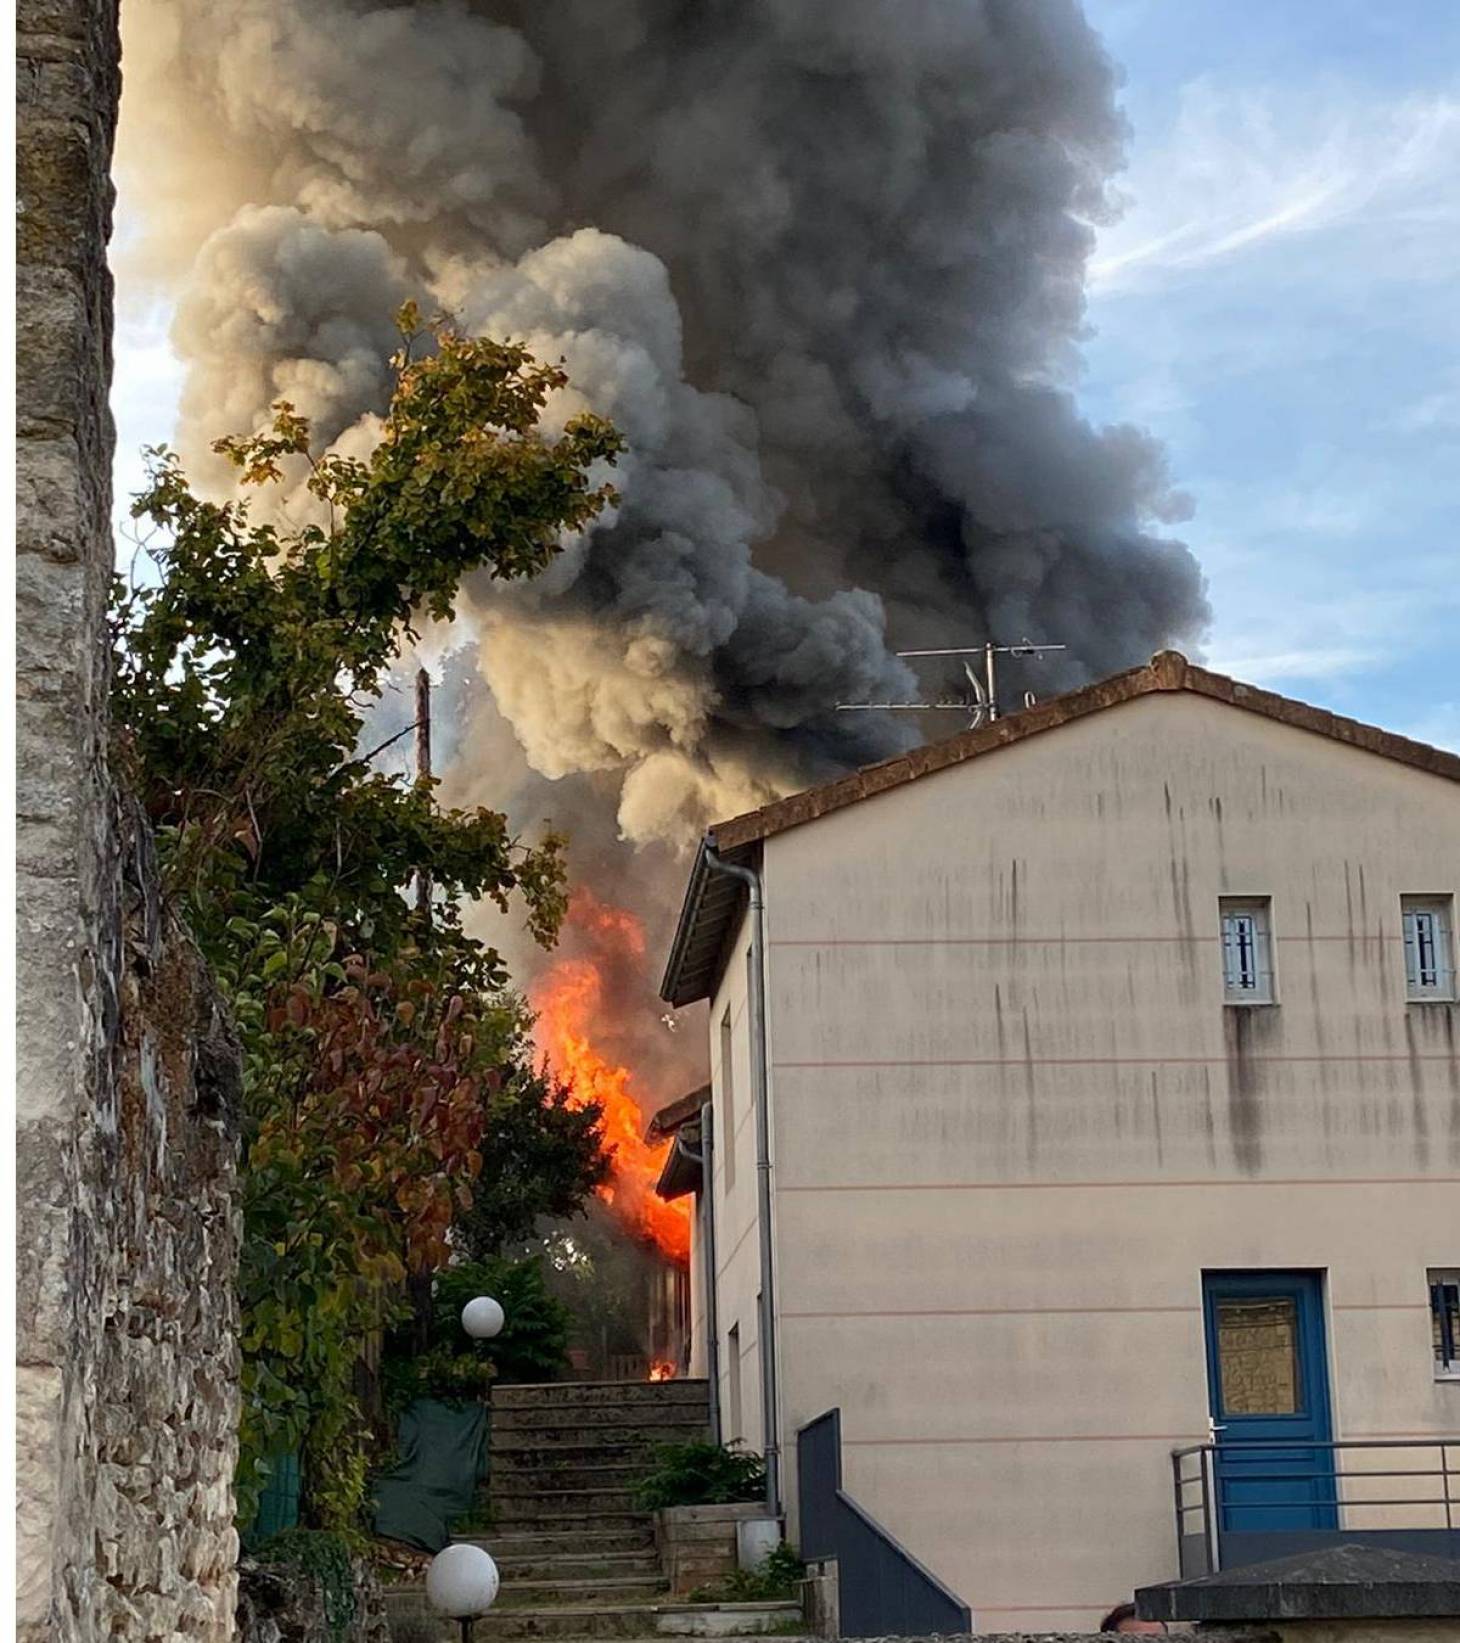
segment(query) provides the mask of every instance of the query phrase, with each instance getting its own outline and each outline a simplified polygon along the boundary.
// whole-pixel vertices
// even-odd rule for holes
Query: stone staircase
[[[498,1563],[502,1584],[496,1606],[474,1624],[477,1643],[506,1643],[524,1639],[650,1638],[667,1635],[752,1636],[792,1629],[800,1617],[796,1605],[695,1605],[667,1599],[667,1585],[655,1546],[652,1516],[635,1505],[633,1487],[651,1466],[656,1445],[704,1438],[708,1431],[708,1390],[705,1381],[675,1380],[666,1382],[572,1383],[497,1387],[492,1392],[488,1494],[492,1529],[458,1537],[485,1547]],[[458,1637],[457,1630],[429,1612],[421,1587],[398,1587],[387,1598],[395,1643],[419,1643]]]

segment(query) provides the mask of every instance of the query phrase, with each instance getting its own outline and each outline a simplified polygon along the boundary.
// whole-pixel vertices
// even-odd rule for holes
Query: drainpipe
[[[705,1272],[706,1369],[709,1387],[710,1440],[718,1445],[722,1436],[719,1396],[719,1364],[716,1233],[713,1180],[714,1157],[713,1108],[707,1101],[700,1113],[701,1143],[698,1152],[681,1142],[685,1155],[700,1166],[703,1185],[704,1219],[703,1253]]]
[[[760,877],[754,870],[722,860],[708,839],[703,854],[709,870],[741,880],[748,889],[751,926],[751,949],[749,1002],[750,1068],[757,1133],[757,1177],[760,1280],[759,1328],[767,1508],[770,1516],[781,1516],[778,1382],[774,1325],[775,1311],[771,1217],[772,1205],[769,1114],[768,1109],[768,1055],[765,992],[765,925],[763,889]]]

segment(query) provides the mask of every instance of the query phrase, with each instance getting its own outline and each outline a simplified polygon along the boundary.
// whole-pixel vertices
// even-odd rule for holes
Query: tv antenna
[[[968,730],[993,722],[1001,716],[996,679],[996,657],[1001,656],[1040,659],[1047,653],[1067,649],[1064,644],[1035,644],[1026,640],[1017,645],[999,645],[989,642],[981,646],[908,650],[895,653],[903,659],[946,657],[983,657],[982,680],[971,661],[965,660],[962,665],[970,693],[957,699],[928,702],[889,702],[837,703],[837,711],[927,712],[934,711],[960,711],[969,713]],[[1036,699],[1032,692],[1025,692],[1022,706],[1032,707]]]

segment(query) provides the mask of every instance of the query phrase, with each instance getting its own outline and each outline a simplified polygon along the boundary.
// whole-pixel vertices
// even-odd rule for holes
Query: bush
[[[737,1446],[723,1446],[706,1442],[660,1445],[655,1451],[655,1466],[636,1488],[636,1499],[643,1510],[656,1510],[678,1506],[747,1502],[760,1499],[765,1489],[764,1461],[755,1454],[737,1452]]]
[[[437,1272],[433,1300],[433,1334],[437,1342],[454,1353],[464,1352],[492,1364],[497,1379],[506,1383],[553,1381],[566,1366],[571,1317],[567,1308],[550,1293],[538,1258],[515,1261],[500,1258],[479,1262],[466,1262]],[[502,1305],[505,1321],[502,1332],[492,1340],[475,1342],[464,1335],[460,1312],[470,1300],[481,1295],[491,1295]]]
[[[495,1377],[495,1368],[489,1360],[468,1350],[458,1350],[440,1345],[417,1357],[389,1356],[382,1361],[381,1375],[386,1407],[394,1415],[398,1415],[420,1398],[448,1403],[478,1402],[484,1400]]]
[[[357,1601],[351,1543],[348,1537],[332,1531],[296,1528],[284,1531],[261,1544],[251,1555],[259,1565],[295,1571],[313,1581],[320,1590],[324,1616],[331,1638],[337,1640],[346,1636],[356,1616]]]
[[[409,1330],[388,1337],[381,1365],[381,1378],[387,1410],[397,1415],[419,1397],[451,1402],[481,1401],[495,1379],[510,1383],[554,1380],[566,1365],[570,1312],[549,1291],[538,1259],[514,1261],[500,1258],[482,1262],[466,1262],[438,1270],[431,1299],[430,1345],[425,1352],[415,1351]],[[475,1340],[464,1334],[460,1314],[468,1301],[485,1293],[501,1303],[505,1319],[503,1331],[492,1340]]]

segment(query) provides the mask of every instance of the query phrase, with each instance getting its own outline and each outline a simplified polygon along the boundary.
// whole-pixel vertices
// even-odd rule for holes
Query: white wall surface
[[[760,1285],[756,1208],[756,1129],[751,1087],[747,978],[748,929],[741,931],[730,953],[720,985],[713,998],[709,1019],[712,1100],[714,1104],[714,1161],[713,1172],[718,1274],[718,1327],[720,1338],[719,1392],[722,1435],[726,1442],[739,1439],[751,1450],[763,1447],[757,1293]],[[738,1326],[742,1422],[738,1431],[734,1423],[730,1363],[730,1331]],[[726,1122],[726,1069],[723,1058],[721,1024],[728,1008],[731,1024],[731,1122]],[[726,1171],[733,1148],[734,1172]],[[703,1259],[702,1245],[694,1258]]]
[[[796,1427],[835,1404],[843,1410],[845,1482],[855,1497],[972,1606],[984,1630],[1080,1628],[1137,1585],[1176,1574],[1168,1451],[1208,1434],[1200,1280],[1204,1268],[1306,1268],[1326,1273],[1336,1437],[1460,1432],[1460,1387],[1430,1377],[1425,1267],[1460,1264],[1460,1088],[1456,1007],[1405,1005],[1399,896],[1460,891],[1460,789],[1453,783],[1193,695],[1138,699],[856,805],[765,844],[783,1424],[790,1460]],[[737,1066],[738,1180],[721,1216],[722,1331],[739,1317],[743,1345],[755,1337],[754,1141],[746,1067]],[[1223,1006],[1217,899],[1225,894],[1272,896],[1279,1004],[1245,1011]],[[744,1023],[744,930],[710,1017],[712,1055],[726,998]]]

